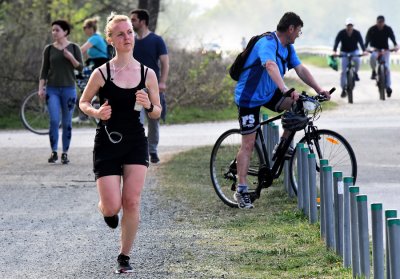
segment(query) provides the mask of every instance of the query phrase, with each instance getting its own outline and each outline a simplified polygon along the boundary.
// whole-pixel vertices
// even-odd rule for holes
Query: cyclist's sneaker
[[[156,164],[160,162],[160,160],[157,154],[158,153],[150,153],[150,157],[151,163],[152,163]]]
[[[58,156],[57,152],[52,152],[48,160],[48,163],[56,163],[58,160]]]
[[[238,203],[238,207],[242,209],[250,209],[254,207],[252,203],[250,198],[250,194],[247,192],[237,192],[237,190],[234,194],[234,200]]]
[[[345,98],[347,96],[347,92],[344,90],[342,90],[342,92],[340,96],[343,98]]]
[[[376,72],[377,71],[373,70],[371,75],[371,79],[376,79]]]
[[[67,153],[62,153],[61,158],[61,163],[64,164],[68,164],[69,162],[68,156]]]
[[[117,259],[118,265],[116,270],[115,273],[131,273],[133,272],[133,268],[131,266],[129,262],[130,258],[131,257],[121,254],[120,254]]]
[[[360,81],[360,79],[358,75],[359,74],[355,72],[354,75],[355,82],[356,81]]]
[[[387,96],[389,98],[390,98],[392,93],[392,89],[389,87],[386,88]]]
[[[104,220],[109,227],[113,229],[117,228],[119,220],[119,219],[118,215],[113,215],[115,216],[110,216],[108,217],[104,216]]]

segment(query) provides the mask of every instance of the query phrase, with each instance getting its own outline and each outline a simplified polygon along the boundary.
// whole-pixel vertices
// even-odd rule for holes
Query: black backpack
[[[248,43],[246,47],[236,58],[229,70],[229,74],[233,80],[238,81],[240,76],[242,72],[248,69],[257,65],[260,65],[258,61],[253,64],[249,66],[245,67],[244,66],[253,48],[257,41],[263,37],[268,36],[273,36],[275,40],[277,45],[276,50],[276,56],[280,58],[285,72],[286,70],[285,64],[289,62],[287,61],[290,57],[291,53],[291,48],[289,44],[287,46],[288,51],[288,55],[285,60],[278,52],[278,42],[276,36],[271,32],[265,32],[265,33],[258,35],[252,37]]]

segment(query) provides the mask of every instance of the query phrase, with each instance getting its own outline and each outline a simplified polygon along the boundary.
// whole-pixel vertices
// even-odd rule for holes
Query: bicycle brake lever
[[[295,90],[295,88],[292,88],[288,90],[289,91],[284,92],[283,97],[290,97],[292,92],[296,91]]]

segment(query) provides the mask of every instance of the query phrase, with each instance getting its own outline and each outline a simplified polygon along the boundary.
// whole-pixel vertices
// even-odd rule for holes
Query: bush
[[[168,91],[166,95],[168,103],[169,109],[171,111],[178,107],[194,107],[204,109],[216,109],[223,108],[227,106],[232,106],[233,100],[233,93],[235,82],[231,79],[227,73],[227,69],[230,63],[224,60],[218,55],[212,53],[204,55],[197,52],[191,52],[180,49],[169,48],[170,70],[168,81]]]

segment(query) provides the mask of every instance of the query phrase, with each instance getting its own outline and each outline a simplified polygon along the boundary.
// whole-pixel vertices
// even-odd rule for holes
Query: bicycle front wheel
[[[333,167],[333,171],[341,171],[344,177],[350,176],[354,178],[354,183],[356,182],[357,172],[357,164],[354,152],[351,146],[345,138],[336,132],[322,129],[315,132],[315,137],[308,143],[305,136],[299,141],[305,144],[316,156],[316,166],[317,176],[316,181],[318,192],[319,194],[320,172],[319,159],[327,159],[329,165]],[[297,161],[295,154],[290,160],[289,168],[291,175],[291,184],[294,191],[297,195],[298,184]]]
[[[213,148],[210,161],[210,173],[213,186],[219,198],[227,205],[231,207],[239,207],[233,197],[237,187],[238,182],[236,161],[236,157],[240,147],[241,146],[242,136],[239,129],[231,129],[221,135],[216,142]],[[256,143],[251,156],[249,169],[247,179],[249,188],[249,192],[254,192],[258,185],[258,172],[263,162],[261,149],[257,143]]]
[[[347,91],[348,101],[351,105],[353,102],[353,92],[355,85],[354,74],[355,73],[351,70],[347,72]]]
[[[45,99],[40,98],[37,91],[33,91],[23,100],[20,111],[20,117],[23,124],[25,128],[34,133],[40,135],[45,135],[49,134],[49,116],[47,107]]]
[[[378,85],[380,100],[385,100],[385,96],[386,82],[385,70],[383,65],[381,66],[379,66],[378,73]]]

